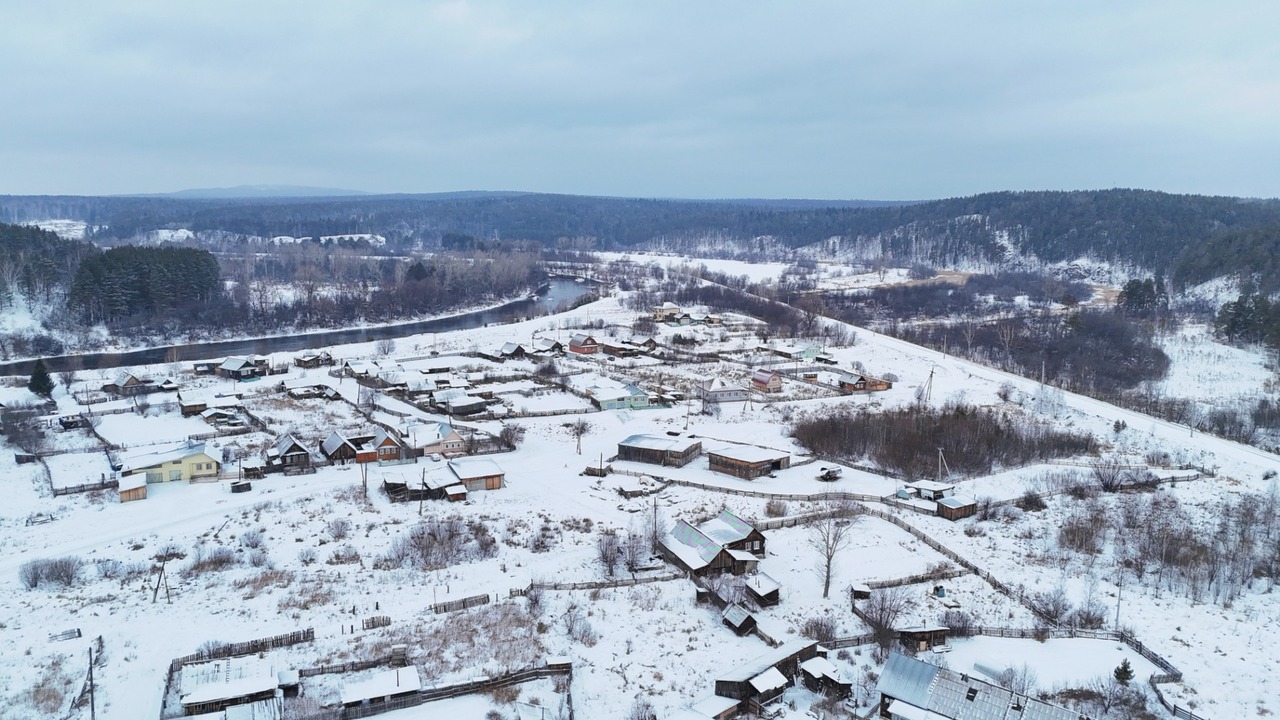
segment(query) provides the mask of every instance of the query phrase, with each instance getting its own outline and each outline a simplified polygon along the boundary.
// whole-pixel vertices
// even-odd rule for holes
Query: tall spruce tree
[[[42,397],[50,398],[55,386],[53,381],[44,363],[43,359],[38,359],[35,364],[27,387],[33,393]]]

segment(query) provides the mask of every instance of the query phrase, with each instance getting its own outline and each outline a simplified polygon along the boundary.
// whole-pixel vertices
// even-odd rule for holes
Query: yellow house
[[[149,450],[126,457],[120,470],[123,477],[145,473],[147,483],[190,480],[218,475],[220,469],[221,461],[206,453],[204,444],[196,443],[185,443],[177,447],[165,450]]]

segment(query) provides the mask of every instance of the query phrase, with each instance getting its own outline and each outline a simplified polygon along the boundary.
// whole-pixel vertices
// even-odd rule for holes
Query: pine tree
[[[44,363],[43,359],[38,359],[35,364],[27,387],[32,393],[49,399],[55,387],[53,381]]]
[[[1134,678],[1135,674],[1127,658],[1122,661],[1122,663],[1113,670],[1113,678],[1121,685],[1127,687]]]

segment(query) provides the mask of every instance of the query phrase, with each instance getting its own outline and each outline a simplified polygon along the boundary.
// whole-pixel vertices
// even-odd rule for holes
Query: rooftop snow
[[[342,690],[341,701],[344,705],[371,699],[419,691],[421,685],[416,666],[403,667],[381,672],[365,680],[349,684]]]

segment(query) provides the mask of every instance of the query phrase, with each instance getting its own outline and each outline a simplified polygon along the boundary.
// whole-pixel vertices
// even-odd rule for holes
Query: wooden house
[[[505,480],[505,473],[495,461],[487,458],[469,458],[448,461],[448,467],[469,492],[500,489],[503,485]]]
[[[755,371],[752,375],[750,380],[752,389],[765,393],[776,393],[781,392],[783,384],[783,380],[782,376],[779,372],[760,369]]]
[[[277,471],[293,472],[310,470],[312,466],[310,451],[291,434],[286,434],[277,441],[272,447],[268,448],[266,458],[268,468]]]
[[[606,341],[599,344],[600,351],[604,354],[614,357],[633,357],[640,354],[640,349],[623,342],[618,342]]]
[[[838,388],[847,392],[874,392],[887,390],[892,388],[892,382],[860,374],[842,374],[837,381]]]
[[[294,365],[300,368],[309,369],[335,365],[335,361],[331,354],[325,351],[314,353],[310,353],[294,357]]]
[[[728,511],[722,511],[717,517],[696,527],[683,520],[677,521],[673,528],[659,540],[659,549],[665,558],[685,571],[700,576],[727,572],[740,575],[756,570],[758,560],[765,552],[765,535]]]
[[[837,667],[825,657],[819,655],[805,661],[800,664],[802,682],[809,690],[828,697],[843,698],[847,697],[851,694],[852,684]]]
[[[499,360],[514,359],[521,359],[526,357],[528,353],[525,347],[521,344],[513,342],[506,342],[499,350],[497,354]]]
[[[716,450],[707,452],[710,470],[727,474],[748,480],[790,467],[790,453],[755,446],[737,445],[727,445]]]
[[[215,375],[221,361],[198,361],[193,364],[192,370],[195,375]]]
[[[718,677],[715,682],[715,695],[739,700],[738,710],[742,712],[752,712],[758,715],[762,714],[763,706],[778,699],[784,691],[801,672],[802,663],[818,656],[818,643],[808,639],[797,639],[786,643],[759,656]]]
[[[217,395],[206,393],[196,393],[178,392],[178,402],[180,413],[185,417],[191,417],[202,413],[210,409],[230,410],[241,406],[241,401],[237,395]]]
[[[363,444],[362,448],[368,460],[361,458],[359,462],[387,462],[398,461],[404,457],[404,447],[402,442],[393,434],[385,428],[379,427],[371,438]]]
[[[245,357],[233,356],[226,358],[217,368],[215,373],[219,376],[242,381],[264,376],[270,373],[266,358],[254,356]]]
[[[592,336],[581,333],[577,333],[570,339],[569,348],[570,352],[582,354],[593,354],[599,351],[599,344]]]
[[[367,442],[372,439],[372,436],[348,437],[334,430],[320,446],[321,454],[332,464],[345,464],[358,461],[359,450]]]
[[[655,435],[633,435],[618,443],[617,460],[639,462],[667,466],[682,467],[701,455],[702,451],[701,441],[692,438]]]
[[[447,423],[427,422],[425,423],[410,423],[398,428],[399,434],[406,449],[413,454],[420,456],[438,454],[447,456],[465,452],[466,440],[455,427]]]
[[[126,371],[118,372],[111,382],[106,384],[102,387],[102,391],[121,397],[132,397],[157,392],[162,388],[150,378],[141,377]]]
[[[534,338],[530,352],[537,355],[558,355],[564,353],[564,345],[558,341],[552,338]]]
[[[177,685],[180,689],[179,699],[184,712],[189,716],[196,715],[203,717],[229,715],[234,707],[237,718],[267,718],[278,717],[280,712],[279,701],[276,696],[280,683],[279,674],[267,663],[255,656],[219,659],[182,665]]]
[[[731,629],[739,636],[744,636],[755,630],[756,620],[746,609],[736,603],[731,603],[721,612],[722,623]]]

